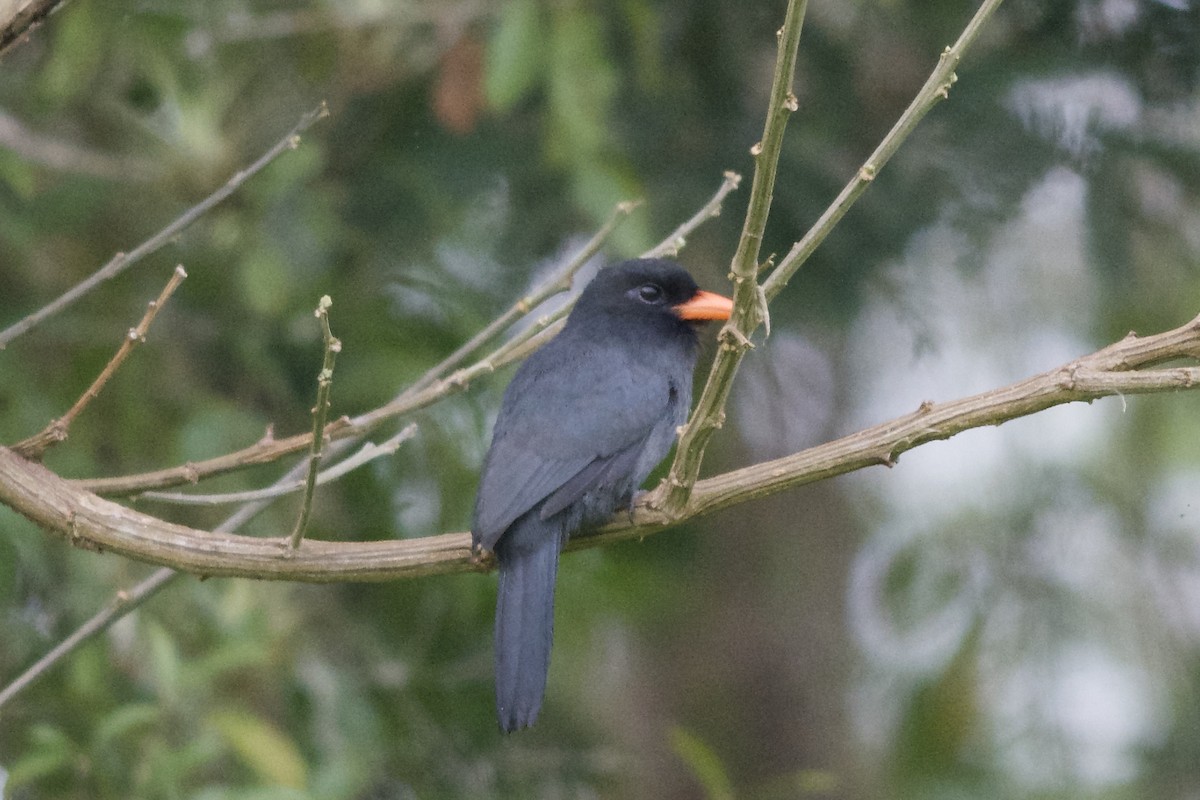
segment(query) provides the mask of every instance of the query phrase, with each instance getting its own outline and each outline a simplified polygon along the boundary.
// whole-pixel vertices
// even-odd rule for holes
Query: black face
[[[581,295],[575,313],[586,316],[595,313],[655,316],[668,315],[678,320],[672,308],[691,300],[698,292],[698,286],[689,274],[675,263],[661,260],[634,260],[601,270]]]

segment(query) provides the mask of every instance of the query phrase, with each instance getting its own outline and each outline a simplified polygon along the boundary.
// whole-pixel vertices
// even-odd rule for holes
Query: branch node
[[[729,350],[745,350],[754,349],[755,345],[750,340],[740,329],[730,325],[726,325],[720,332],[719,337],[722,346]]]
[[[1066,366],[1060,370],[1057,385],[1062,389],[1066,391],[1074,391],[1077,387],[1077,376],[1078,364],[1072,364]]]

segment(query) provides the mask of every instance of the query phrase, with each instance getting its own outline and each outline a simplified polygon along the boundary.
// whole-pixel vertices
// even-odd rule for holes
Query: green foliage
[[[729,800],[735,796],[731,783],[716,753],[700,739],[685,729],[678,727],[671,731],[672,749],[687,765],[704,791],[704,796],[710,800]]]
[[[0,772],[6,799],[502,797],[1184,797],[1197,782],[1196,474],[1194,396],[1184,394],[1062,410],[1044,429],[1034,419],[914,451],[894,470],[816,486],[643,542],[564,557],[547,710],[535,730],[503,739],[496,731],[489,678],[493,581],[473,574],[369,586],[299,586],[183,578],[0,710]],[[636,253],[694,212],[732,168],[749,178],[783,6],[718,0],[516,0],[504,4],[108,3],[72,0],[4,59],[0,105],[20,130],[0,146],[0,327],[19,319],[158,230],[247,165],[322,99],[334,112],[284,155],[156,255],[0,351],[0,442],[19,441],[62,413],[95,376],[178,262],[190,275],[149,335],[46,463],[66,476],[116,475],[166,467],[307,429],[321,342],[311,311],[321,294],[333,296],[332,325],[344,344],[332,390],[335,415],[379,406],[468,338],[627,198],[648,202],[607,247],[610,258]],[[1009,3],[959,71],[959,81],[773,308],[774,335],[748,359],[707,471],[787,452],[938,399],[1006,383],[1124,335],[1175,326],[1196,313],[1200,146],[1195,133],[1200,17],[1176,3],[1135,3],[1122,23],[1103,2]],[[969,3],[810,3],[797,79],[800,110],[790,124],[763,253],[786,253],[885,132],[971,9]],[[466,528],[480,460],[505,373],[414,417],[421,432],[397,454],[319,491],[311,536],[345,541],[413,537]],[[147,570],[113,555],[77,551],[0,508],[0,684],[6,683]],[[681,256],[708,288],[724,280],[745,201],[735,196]],[[177,509],[131,500],[143,510],[202,527],[216,526],[229,509]],[[273,464],[204,484],[203,491],[258,488],[287,467]],[[275,504],[250,530],[278,536],[295,520],[295,500]],[[450,128],[434,99],[446,89],[475,115],[468,130]],[[1083,706],[1098,716],[1070,728]],[[789,341],[810,357],[789,361]]]
[[[490,105],[500,112],[508,112],[535,88],[543,68],[541,60],[544,33],[539,4],[534,0],[516,0],[505,5],[499,14],[496,30],[490,38],[484,78],[484,90]]]

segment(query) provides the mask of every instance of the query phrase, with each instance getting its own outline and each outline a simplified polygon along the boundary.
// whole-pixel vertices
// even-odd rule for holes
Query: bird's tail
[[[503,731],[510,732],[532,725],[540,712],[547,678],[553,631],[553,601],[560,546],[556,536],[547,536],[532,549],[505,553],[503,548],[497,548],[499,573],[495,628],[495,682],[497,711]]]

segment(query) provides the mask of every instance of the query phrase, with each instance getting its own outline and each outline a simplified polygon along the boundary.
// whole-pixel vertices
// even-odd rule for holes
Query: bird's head
[[[638,328],[652,326],[686,331],[703,322],[728,319],[732,310],[732,302],[722,295],[700,290],[693,278],[675,262],[659,259],[635,259],[602,269],[583,291],[571,316],[579,325],[578,320],[593,322],[611,319],[610,325]]]

